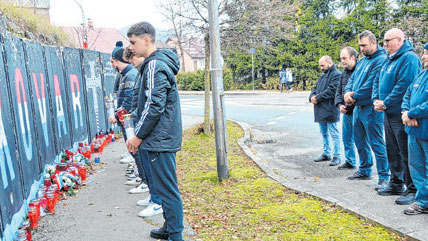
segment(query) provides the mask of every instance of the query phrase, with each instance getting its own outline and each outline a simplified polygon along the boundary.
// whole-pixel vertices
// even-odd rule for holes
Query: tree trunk
[[[204,119],[204,132],[207,136],[211,134],[210,125],[210,53],[209,40],[209,36],[208,32],[207,32],[204,38],[205,44],[205,71],[204,75],[205,85],[205,98]]]

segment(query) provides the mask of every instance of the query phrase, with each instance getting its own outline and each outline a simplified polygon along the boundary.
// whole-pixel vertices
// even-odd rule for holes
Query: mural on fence
[[[44,46],[38,43],[21,39],[11,33],[1,32],[0,37],[1,44],[0,49],[0,236],[2,241],[14,240],[14,235],[26,214],[28,201],[35,197],[45,166],[58,160],[62,150],[76,147],[77,143],[90,140],[97,132],[108,130],[106,109],[104,103],[104,96],[109,94],[113,91],[114,71],[109,60],[109,55],[91,51],[83,51],[79,49]]]

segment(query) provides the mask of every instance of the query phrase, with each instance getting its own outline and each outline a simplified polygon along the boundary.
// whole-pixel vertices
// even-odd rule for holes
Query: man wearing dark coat
[[[339,111],[335,104],[335,95],[341,73],[337,69],[333,62],[332,58],[329,56],[322,56],[319,61],[319,65],[323,73],[318,79],[316,86],[312,91],[308,100],[314,105],[314,121],[319,123],[320,129],[323,139],[323,152],[321,156],[314,160],[315,162],[328,161],[332,161],[328,164],[331,166],[335,166],[340,164],[340,141],[339,132],[337,128],[337,123],[339,120]],[[334,150],[333,159],[331,159],[330,136],[333,140]]]

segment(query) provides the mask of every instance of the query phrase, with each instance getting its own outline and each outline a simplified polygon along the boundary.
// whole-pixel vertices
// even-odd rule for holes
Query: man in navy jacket
[[[152,230],[150,234],[152,238],[182,241],[183,219],[183,207],[177,181],[176,168],[176,152],[181,149],[182,135],[182,128],[180,102],[175,76],[179,69],[179,60],[176,54],[168,50],[157,50],[155,43],[155,30],[151,24],[146,22],[140,22],[132,26],[127,32],[130,42],[130,48],[136,56],[145,58],[140,70],[141,80],[137,109],[137,121],[135,129],[135,136],[127,141],[128,152],[134,153],[140,150],[147,151],[150,165],[152,172],[154,185],[162,202],[162,206],[164,213],[165,222],[162,228]]]
[[[387,160],[385,143],[383,137],[383,131],[384,113],[376,112],[373,107],[371,99],[373,83],[379,72],[381,66],[386,58],[385,51],[377,46],[375,35],[371,32],[366,30],[359,35],[359,44],[361,52],[366,56],[360,60],[345,89],[345,103],[349,105],[355,105],[354,114],[354,137],[360,159],[359,170],[347,178],[351,180],[367,180],[371,179],[371,170],[373,163],[371,149],[375,154],[379,180],[377,188],[385,181],[389,180],[389,169]]]
[[[315,122],[319,123],[321,133],[323,137],[323,152],[321,156],[314,160],[316,162],[327,161],[331,160],[329,164],[331,166],[335,166],[340,164],[340,139],[337,127],[337,123],[339,120],[339,112],[334,102],[336,90],[340,76],[340,73],[335,66],[330,56],[324,56],[320,58],[319,63],[321,69],[323,73],[318,79],[316,86],[312,91],[309,97],[309,101],[314,105],[314,118]],[[330,146],[330,134],[333,140],[334,150],[332,161],[330,155],[331,150]]]
[[[404,213],[409,215],[422,214],[428,214],[428,175],[427,177],[428,169],[428,69],[428,42],[424,47],[424,53],[422,57],[424,64],[425,70],[419,74],[416,78],[410,85],[404,97],[402,107],[402,120],[405,125],[405,130],[409,138],[409,163],[410,173],[417,190],[415,198],[415,203],[404,211]]]
[[[384,34],[384,46],[389,55],[382,67],[378,78],[374,81],[372,99],[376,111],[381,112],[385,112],[385,135],[388,160],[391,173],[390,184],[384,188],[377,190],[378,194],[384,196],[397,195],[401,195],[395,202],[400,205],[408,205],[414,202],[414,198],[416,190],[409,172],[408,159],[407,135],[405,131],[401,118],[401,106],[403,97],[407,89],[410,84],[420,72],[421,64],[420,60],[413,50],[413,46],[405,37],[404,33],[395,27]],[[408,188],[405,192],[404,184]]]

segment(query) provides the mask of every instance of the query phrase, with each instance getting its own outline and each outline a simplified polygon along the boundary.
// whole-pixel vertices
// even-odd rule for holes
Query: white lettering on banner
[[[86,79],[86,83],[87,89],[92,91],[93,100],[94,104],[94,109],[96,121],[97,133],[100,129],[99,122],[99,110],[97,94],[97,86],[101,86],[101,80],[100,76],[96,77],[95,66],[95,62],[93,61],[89,61],[90,71],[90,76]]]
[[[46,99],[45,96],[45,87],[44,76],[41,72],[40,75],[40,89],[38,83],[36,73],[32,73],[33,79],[33,81],[36,92],[36,95],[38,104],[39,112],[41,117],[41,121],[43,130],[44,138],[46,146],[47,148],[49,145],[49,141],[47,123]],[[40,91],[41,89],[41,94],[40,96]]]
[[[15,68],[15,74],[16,90],[18,106],[18,113],[19,121],[23,143],[24,148],[27,161],[32,161],[32,140],[30,128],[29,115],[28,109],[27,98],[25,92],[23,77],[20,68]],[[23,107],[24,107],[25,117],[25,121],[24,119]],[[21,90],[22,92],[22,101],[21,98]]]
[[[9,171],[11,180],[15,180],[15,173],[13,167],[9,148],[7,142],[6,136],[5,134],[2,116],[1,107],[0,109],[0,166],[3,185],[4,190],[8,187],[8,182],[6,170],[6,162]],[[1,101],[0,103],[0,108],[1,106]]]
[[[82,114],[83,116],[82,109],[80,99],[80,88],[78,76],[74,74],[70,74],[70,83],[72,95],[72,101],[74,117],[75,123],[74,128],[78,128],[79,124],[79,120],[80,121],[80,127],[83,127],[83,119]],[[78,118],[77,114],[78,116],[79,114],[79,119]]]
[[[67,135],[68,133],[66,126],[66,125],[63,106],[61,94],[58,77],[57,75],[54,75],[54,82],[55,94],[56,106],[57,124],[58,130],[58,134],[61,139],[62,135],[62,132],[64,132],[64,135]],[[61,124],[62,122],[62,126]]]

